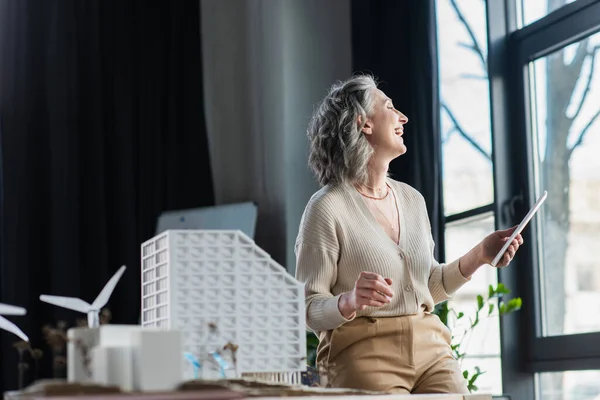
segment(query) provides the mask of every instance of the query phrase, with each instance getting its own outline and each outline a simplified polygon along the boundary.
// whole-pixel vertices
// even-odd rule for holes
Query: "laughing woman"
[[[493,232],[462,257],[448,264],[440,264],[433,257],[434,244],[424,198],[416,189],[388,177],[389,162],[407,152],[403,137],[408,118],[394,107],[392,100],[381,91],[372,77],[360,75],[334,85],[315,111],[308,129],[310,144],[309,163],[322,187],[308,202],[302,218],[296,243],[297,279],[306,284],[307,327],[320,336],[316,362],[326,366],[329,386],[398,393],[467,393],[467,388],[457,361],[453,358],[450,345],[451,333],[432,311],[435,305],[450,298],[482,265],[489,264],[511,234],[513,229]],[[523,240],[519,234],[497,266],[509,265]]]

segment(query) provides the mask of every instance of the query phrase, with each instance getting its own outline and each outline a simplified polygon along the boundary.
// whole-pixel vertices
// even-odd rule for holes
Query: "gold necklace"
[[[386,199],[390,192],[390,188],[389,185],[386,184],[387,190],[385,195],[381,197],[376,197],[365,194],[357,187],[355,187],[358,193],[367,198],[374,200],[381,200]]]
[[[382,192],[380,191],[384,189],[377,189],[374,187],[364,184],[362,185],[369,189],[373,190],[375,192]],[[386,184],[386,190],[387,188],[387,182]]]

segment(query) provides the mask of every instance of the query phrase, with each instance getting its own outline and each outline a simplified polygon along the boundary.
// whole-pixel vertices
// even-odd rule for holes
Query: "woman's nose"
[[[397,112],[399,116],[399,122],[402,124],[406,124],[408,122],[408,118],[401,112],[397,110]]]

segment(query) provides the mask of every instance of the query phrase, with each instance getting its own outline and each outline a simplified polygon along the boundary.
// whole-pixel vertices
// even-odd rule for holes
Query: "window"
[[[591,311],[600,307],[600,283],[593,272],[600,267],[598,243],[600,239],[600,205],[596,197],[600,192],[600,162],[597,151],[600,146],[599,135],[588,134],[600,128],[600,89],[599,68],[595,68],[598,59],[595,49],[600,46],[600,34],[594,34],[529,63],[531,126],[534,179],[530,186],[536,191],[548,190],[549,198],[538,221],[538,234],[537,252],[540,295],[541,336],[557,336],[600,331],[600,313]],[[593,399],[600,393],[597,371],[585,372],[541,372],[538,381],[538,396],[560,400],[568,398]]]
[[[493,179],[492,175],[489,97],[487,74],[487,42],[485,8],[483,2],[442,0],[436,0],[441,111],[442,161],[444,211],[445,215],[457,214],[493,203]]]
[[[597,200],[600,193],[600,139],[596,133],[600,128],[600,70],[597,54],[600,44],[600,0],[503,0],[499,2],[486,2],[491,46],[489,52],[491,99],[495,177],[495,197],[502,228],[518,223],[542,191],[547,190],[549,194],[545,204],[524,232],[525,243],[513,267],[500,270],[499,279],[514,287],[523,301],[520,317],[507,320],[501,327],[501,345],[503,357],[503,381],[505,392],[515,398],[531,398],[557,400],[592,400],[600,396],[600,313],[596,312],[600,305],[600,264],[598,256],[600,239],[600,207]],[[509,369],[507,365],[521,367]]]
[[[537,192],[547,189],[549,196],[542,210],[540,224],[540,235],[538,244],[543,336],[549,336],[600,331],[600,313],[592,313],[589,309],[600,309],[600,275],[594,272],[600,271],[600,247],[596,246],[600,239],[600,158],[597,153],[600,148],[600,135],[595,134],[600,128],[600,77],[600,60],[595,49],[600,47],[600,34],[595,34],[529,63],[530,90],[532,135],[535,145],[532,156],[536,179],[533,184]]]
[[[490,125],[489,83],[487,75],[487,28],[485,2],[475,2],[471,0],[436,0],[437,33],[441,118],[443,193],[445,229],[444,259],[449,262],[463,255],[495,229],[491,123]],[[478,392],[502,394],[502,377],[500,352],[499,321],[495,314],[485,318],[474,329],[469,330],[469,317],[474,317],[478,295],[487,296],[489,285],[497,285],[497,271],[490,267],[483,267],[456,295],[448,304],[454,311],[464,313],[465,317],[452,323],[454,343],[461,343],[461,351],[466,355],[461,360],[461,368],[472,374],[477,366],[485,373],[478,377],[475,383]]]
[[[565,399],[574,400],[596,400],[600,395],[600,371],[565,371],[563,372],[548,372],[542,373],[537,376],[538,386],[537,398],[545,400],[561,400]]]

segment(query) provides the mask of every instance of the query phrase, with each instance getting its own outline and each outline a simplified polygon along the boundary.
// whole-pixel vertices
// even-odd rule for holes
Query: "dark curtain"
[[[443,207],[441,193],[441,162],[438,81],[436,32],[434,0],[402,0],[396,1],[374,0],[351,0],[353,68],[354,72],[369,72],[380,80],[382,90],[393,99],[395,106],[409,117],[404,136],[408,152],[390,164],[390,173],[393,178],[411,185],[422,193],[427,203],[436,247],[436,256],[441,260],[440,249],[443,249]]]
[[[39,302],[39,294],[75,295],[91,303],[105,283],[123,263],[128,266],[108,305],[113,315],[112,323],[138,323],[140,299],[140,243],[154,235],[157,215],[163,210],[214,205],[203,110],[202,73],[198,1],[102,0],[0,0],[0,106],[2,165],[0,248],[0,301],[25,307],[28,312],[26,317],[9,317],[30,336],[32,346],[46,352],[39,376],[51,376],[49,349],[44,343],[41,329],[44,324],[65,320],[71,325],[83,315]],[[17,387],[17,353],[12,346],[17,337],[0,331],[0,372],[2,391]],[[34,371],[30,367],[25,384],[31,380]]]

